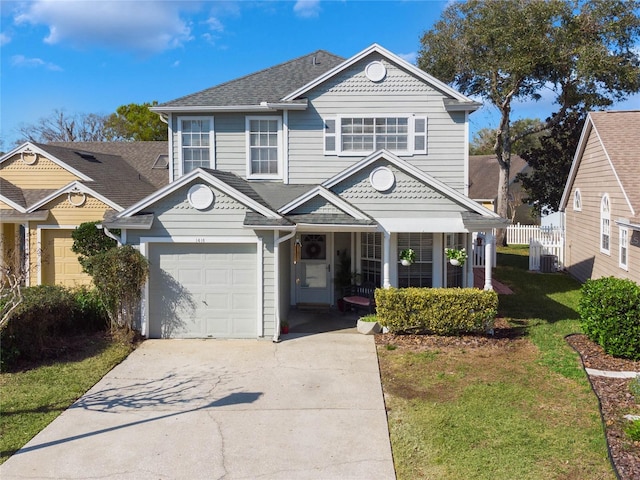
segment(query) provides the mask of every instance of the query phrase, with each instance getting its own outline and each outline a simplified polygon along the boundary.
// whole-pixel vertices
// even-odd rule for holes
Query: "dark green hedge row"
[[[106,312],[95,291],[86,287],[71,289],[60,286],[42,285],[23,289],[23,302],[13,311],[6,327],[0,333],[0,342],[2,346],[2,365],[6,367],[18,360],[39,360],[56,355],[56,348],[61,337],[104,330],[108,325],[108,318]]]
[[[640,360],[640,286],[629,280],[610,277],[593,280],[587,280],[582,286],[579,306],[582,328],[585,334],[592,340],[601,345],[607,354],[634,360]]]
[[[393,333],[410,332],[430,333],[442,335],[455,335],[465,333],[482,333],[493,328],[493,323],[497,313],[498,297],[495,292],[475,289],[443,288],[392,288],[388,289],[377,289],[375,293],[378,321]]]

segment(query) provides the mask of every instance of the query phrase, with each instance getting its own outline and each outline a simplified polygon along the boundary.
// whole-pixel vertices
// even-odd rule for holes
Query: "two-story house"
[[[502,218],[467,197],[469,115],[480,105],[376,44],[346,60],[321,50],[250,75],[153,107],[169,127],[169,184],[105,222],[108,226],[122,229],[122,242],[138,245],[151,264],[142,323],[143,334],[152,337],[278,337],[280,323],[293,305],[329,306],[336,304],[335,274],[341,259],[350,258],[352,271],[363,281],[371,281],[381,287],[406,287],[473,286],[473,272],[469,261],[463,268],[450,266],[445,256],[445,247],[471,248],[471,233],[505,225]],[[408,267],[400,264],[398,253],[407,247],[416,251],[416,261]],[[487,288],[491,288],[490,267],[486,268]]]
[[[74,142],[43,144],[27,142],[0,156],[0,282],[7,269],[23,278],[25,285],[60,284],[70,287],[91,283],[91,279],[82,269],[76,254],[72,250],[72,231],[82,223],[102,220],[106,212],[120,212],[168,183],[167,142]]]

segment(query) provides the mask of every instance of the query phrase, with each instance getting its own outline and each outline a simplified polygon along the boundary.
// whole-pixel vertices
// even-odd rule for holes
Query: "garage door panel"
[[[254,338],[257,334],[257,265],[255,244],[152,244],[150,248],[150,278],[149,333],[151,337],[164,337],[168,336],[184,338],[219,337],[223,338],[244,337]]]

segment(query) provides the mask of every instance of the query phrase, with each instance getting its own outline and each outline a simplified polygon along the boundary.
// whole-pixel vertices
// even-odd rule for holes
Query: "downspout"
[[[101,224],[97,224],[95,228],[102,229],[105,235],[110,238],[114,240],[118,243],[118,246],[122,246],[122,241],[120,237],[116,235],[109,231],[107,227]]]
[[[280,231],[276,230],[274,233],[274,274],[275,278],[274,281],[276,290],[274,310],[275,314],[275,329],[273,337],[273,342],[278,344],[279,340],[281,327],[280,310],[280,294],[281,288],[279,270],[279,248],[280,244],[291,239],[296,233],[295,228],[292,232],[281,238],[279,237]]]

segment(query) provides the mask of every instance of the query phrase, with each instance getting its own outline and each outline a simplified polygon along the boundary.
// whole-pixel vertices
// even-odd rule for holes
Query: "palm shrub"
[[[611,277],[589,280],[582,285],[579,309],[582,328],[585,334],[592,340],[602,346],[606,353],[619,357],[640,360],[640,286],[629,280]]]

